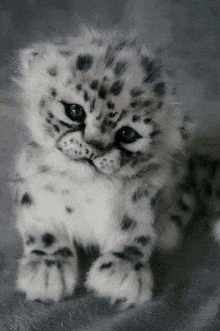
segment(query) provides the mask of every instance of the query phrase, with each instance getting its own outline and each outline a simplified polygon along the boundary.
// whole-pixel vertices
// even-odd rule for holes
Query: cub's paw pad
[[[68,247],[64,247],[59,249],[52,254],[49,254],[42,250],[34,249],[30,255],[21,259],[19,265],[17,285],[18,290],[26,293],[27,299],[34,300],[39,299],[43,301],[51,300],[57,302],[62,298],[72,294],[76,284],[77,278],[77,263],[76,258]]]
[[[140,263],[135,264],[135,265],[127,260],[120,259],[108,252],[96,260],[88,273],[86,284],[87,288],[95,291],[100,296],[110,297],[111,303],[120,302],[122,308],[126,308],[133,304],[139,305],[151,299],[152,295],[152,288],[153,284],[151,271],[145,267]]]

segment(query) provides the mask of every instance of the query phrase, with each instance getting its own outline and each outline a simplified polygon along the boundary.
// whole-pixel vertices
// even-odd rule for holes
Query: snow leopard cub
[[[184,147],[186,135],[184,120],[172,101],[161,64],[133,39],[121,36],[117,33],[101,33],[94,31],[84,31],[77,37],[69,38],[64,42],[48,42],[35,44],[20,52],[20,77],[15,80],[20,87],[24,108],[24,120],[30,132],[31,139],[20,155],[17,167],[17,227],[23,239],[24,249],[24,257],[20,260],[17,284],[18,289],[26,293],[28,299],[36,299],[57,301],[73,293],[78,280],[76,242],[86,248],[91,245],[99,245],[100,255],[92,265],[87,275],[86,286],[101,296],[109,297],[113,303],[118,299],[124,302],[125,308],[131,304],[140,304],[152,298],[153,279],[149,263],[149,259],[153,249],[158,242],[168,247],[175,246],[179,233],[175,222],[179,216],[167,214],[158,219],[155,227],[154,205],[159,192],[173,181],[175,157]]]

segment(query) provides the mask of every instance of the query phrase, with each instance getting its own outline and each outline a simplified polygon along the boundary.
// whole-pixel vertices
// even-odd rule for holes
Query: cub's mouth
[[[81,132],[76,132],[70,131],[68,132],[67,132],[58,139],[57,143],[57,147],[61,152],[67,156],[72,160],[78,160],[83,159],[94,160],[98,155],[89,145],[82,141],[81,136]]]
[[[120,159],[121,161],[120,151],[116,149],[111,150],[111,151],[104,154],[96,150],[82,140],[81,136],[81,132],[77,131],[78,132],[69,131],[60,137],[57,142],[57,148],[65,155],[71,160],[79,161],[83,161],[87,160],[91,164],[100,172],[104,174],[111,174],[119,170],[120,166]]]

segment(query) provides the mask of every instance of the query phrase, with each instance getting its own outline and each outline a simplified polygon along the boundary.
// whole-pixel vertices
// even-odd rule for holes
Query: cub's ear
[[[32,67],[34,63],[38,61],[42,56],[42,51],[38,49],[39,48],[32,46],[34,47],[24,49],[19,51],[20,66],[21,72],[24,74],[31,70]]]

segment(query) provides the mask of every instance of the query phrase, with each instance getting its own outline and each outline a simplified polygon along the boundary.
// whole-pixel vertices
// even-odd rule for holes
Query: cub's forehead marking
[[[125,72],[127,70],[128,64],[126,61],[119,61],[116,65],[114,71],[115,76],[118,77],[122,76]]]
[[[112,94],[116,96],[120,94],[123,88],[124,82],[121,80],[117,80],[119,81],[115,81],[110,88],[110,94]]]
[[[147,76],[143,79],[143,83],[151,83],[155,81],[156,79],[160,77],[161,71],[161,67],[155,63],[155,60],[150,61],[150,60],[147,56],[143,56],[141,60],[141,65],[143,69],[143,70]]]
[[[104,99],[106,99],[108,92],[108,90],[106,86],[105,85],[101,85],[99,89],[98,94],[99,98]]]
[[[84,94],[84,99],[87,103],[90,99],[90,98],[88,93],[85,89]]]
[[[113,110],[115,106],[114,103],[113,103],[110,101],[107,102],[107,107],[112,110]]]
[[[131,89],[130,92],[131,97],[134,98],[138,96],[139,96],[145,92],[141,87],[135,87]]]

